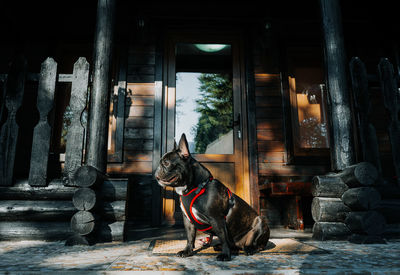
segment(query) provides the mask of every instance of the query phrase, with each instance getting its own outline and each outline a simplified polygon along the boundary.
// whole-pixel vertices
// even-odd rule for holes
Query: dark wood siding
[[[127,93],[125,107],[124,150],[123,163],[117,164],[112,162],[108,166],[108,171],[113,173],[134,174],[152,174],[153,143],[154,133],[153,129],[154,121],[155,65],[155,46],[138,42],[130,45],[128,59],[127,84]]]

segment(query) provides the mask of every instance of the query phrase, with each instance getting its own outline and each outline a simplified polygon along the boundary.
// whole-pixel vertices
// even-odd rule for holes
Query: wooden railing
[[[389,121],[380,121],[387,124],[387,130],[391,145],[391,152],[393,159],[393,163],[395,175],[391,175],[396,179],[398,187],[400,187],[400,124],[399,120],[400,102],[400,93],[398,87],[398,80],[394,72],[393,66],[387,58],[382,58],[378,65],[378,78],[380,85],[383,98],[383,102],[371,102],[370,97],[368,75],[364,64],[358,57],[353,57],[350,63],[350,72],[351,76],[354,102],[357,118],[359,133],[358,133],[361,146],[363,161],[367,161],[374,164],[380,174],[382,173],[382,166],[379,154],[378,141],[376,131],[371,122],[371,110],[372,104],[383,104],[390,116]]]
[[[57,63],[50,57],[45,60],[41,65],[41,71],[37,74],[27,72],[27,63],[25,59],[20,56],[12,64],[8,74],[1,75],[0,80],[3,80],[4,92],[3,102],[0,114],[3,115],[7,110],[7,118],[0,131],[0,186],[9,186],[13,185],[15,158],[19,131],[19,127],[16,121],[16,114],[21,106],[24,95],[24,86],[27,79],[38,81],[38,92],[36,105],[40,115],[39,123],[34,127],[31,155],[29,177],[29,184],[32,186],[46,186],[48,182],[47,177],[48,173],[47,171],[51,138],[52,126],[48,122],[48,116],[54,105],[54,99],[56,84],[58,82],[72,82],[70,103],[69,104],[72,114],[71,124],[68,129],[63,179],[66,186],[74,186],[72,179],[74,173],[82,164],[85,129],[81,122],[81,116],[86,106],[89,78],[89,65],[85,58],[81,57],[75,62],[72,74],[61,74],[57,73]]]

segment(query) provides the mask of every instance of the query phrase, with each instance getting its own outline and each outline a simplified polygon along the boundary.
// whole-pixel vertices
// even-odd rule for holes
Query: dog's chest
[[[189,194],[185,196],[180,196],[180,206],[182,210],[182,211],[188,220],[189,220],[194,224],[207,224],[207,221],[204,214],[202,213],[201,208],[198,203],[199,203],[197,199],[201,196],[203,192],[199,192],[201,193],[197,193]]]

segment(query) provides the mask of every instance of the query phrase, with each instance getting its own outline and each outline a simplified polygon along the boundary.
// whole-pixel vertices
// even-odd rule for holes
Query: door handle
[[[241,139],[241,117],[240,113],[238,113],[237,118],[233,123],[233,129],[236,126],[238,126],[237,135],[238,139]]]

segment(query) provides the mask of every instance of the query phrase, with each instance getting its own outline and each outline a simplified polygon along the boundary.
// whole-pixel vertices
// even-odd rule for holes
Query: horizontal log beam
[[[330,198],[314,197],[311,208],[312,216],[315,222],[344,222],[348,213],[352,210],[344,204],[341,199],[335,198]]]
[[[0,220],[3,221],[68,221],[77,211],[72,202],[73,201],[38,201],[16,200],[7,200],[3,201],[0,201]],[[118,201],[108,202],[104,201],[102,204],[103,209],[102,214],[102,218],[107,221],[122,221],[126,219],[125,209],[126,201]]]
[[[65,221],[69,220],[76,211],[76,210],[71,201],[40,201],[7,200],[3,201],[0,201],[0,220],[5,221]]]
[[[46,187],[32,187],[28,184],[28,180],[22,180],[18,181],[12,186],[5,187],[1,186],[0,189],[0,200],[71,200],[77,188],[75,187],[64,186],[62,179],[52,180]],[[107,201],[126,200],[127,198],[128,179],[107,179],[101,186],[101,192],[103,200]]]
[[[327,175],[323,176],[315,176],[312,180],[311,192],[314,197],[323,197],[340,198],[343,194],[343,193],[349,189],[349,187],[338,177],[334,177]]]
[[[12,222],[0,221],[0,240],[64,240],[73,234],[70,228],[70,222],[22,222],[18,221],[16,222]]]
[[[380,202],[381,198],[379,192],[375,188],[371,187],[361,187],[357,188],[353,188],[348,190],[342,195],[342,202],[353,210],[363,211],[368,210],[376,209]]]
[[[339,222],[316,222],[313,227],[313,239],[324,241],[327,240],[345,240],[350,236],[351,232],[347,226],[343,223]]]
[[[70,227],[70,222],[22,222],[18,221],[16,222],[0,221],[0,241],[9,240],[65,240],[73,236],[73,232]],[[124,237],[124,229],[125,221],[117,221],[119,222],[107,223],[102,223],[97,237],[103,241],[123,241]]]

